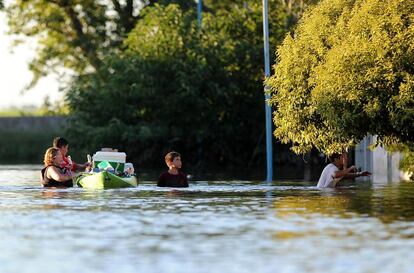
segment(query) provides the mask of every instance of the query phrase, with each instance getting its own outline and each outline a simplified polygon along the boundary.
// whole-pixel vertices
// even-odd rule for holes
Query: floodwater
[[[414,183],[409,182],[373,187],[368,181],[340,189],[319,190],[314,187],[315,183],[275,182],[271,185],[250,181],[196,181],[187,189],[159,189],[151,182],[144,182],[134,189],[88,191],[80,188],[64,189],[45,189],[40,187],[38,181],[40,166],[0,166],[0,271],[8,273],[104,272],[125,273],[133,272],[160,273],[178,272],[182,273],[211,272],[239,273],[284,272],[294,273],[301,272],[414,272]]]

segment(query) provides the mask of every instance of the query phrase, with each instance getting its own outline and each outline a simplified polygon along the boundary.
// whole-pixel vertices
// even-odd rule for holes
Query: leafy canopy
[[[134,27],[136,23],[141,18],[140,13],[143,8],[151,6],[158,2],[164,3],[172,1],[164,0],[149,0],[145,1],[139,0],[113,0],[109,1],[93,0],[13,0],[5,9],[11,34],[15,35],[17,44],[33,38],[37,41],[37,53],[28,65],[34,76],[33,80],[29,87],[33,86],[39,79],[49,73],[59,71],[62,67],[78,75],[92,71],[96,71],[100,66],[105,55],[112,50],[119,49],[123,40]],[[179,2],[186,2],[183,0],[175,0]]]
[[[229,162],[233,164],[247,165],[257,153],[257,144],[263,131],[264,101],[262,82],[263,47],[260,3],[254,3],[247,8],[242,5],[233,7],[230,11],[224,10],[204,14],[202,30],[198,28],[195,11],[181,9],[178,5],[156,5],[143,11],[142,18],[128,36],[124,43],[125,50],[108,55],[103,61],[98,72],[78,77],[67,94],[67,99],[72,114],[71,137],[77,144],[91,148],[107,146],[114,146],[124,150],[140,164],[152,164],[162,158],[162,154],[172,148],[186,154],[186,160],[193,163],[222,164]],[[276,44],[284,33],[284,10],[275,8],[270,22],[274,30],[271,43]]]
[[[197,3],[192,0],[114,0],[108,1],[94,0],[12,0],[5,9],[11,34],[16,36],[16,44],[30,40],[35,39],[37,45],[35,57],[30,61],[29,66],[34,75],[32,83],[27,88],[34,86],[40,78],[52,72],[59,72],[68,70],[73,74],[78,75],[94,71],[99,71],[102,61],[109,52],[120,48],[124,39],[135,26],[137,22],[143,18],[141,14],[145,8],[150,8],[156,4],[163,6],[175,3],[184,11],[195,11]],[[257,1],[235,0],[203,0],[203,15],[219,13],[225,11],[229,12],[234,8],[244,7],[249,10],[250,5],[257,6]],[[278,9],[283,8],[287,14],[286,21],[295,22],[308,3],[312,3],[317,0],[270,0],[269,7],[278,3]],[[0,0],[0,10],[5,2]]]
[[[378,134],[379,143],[387,145],[398,144],[412,145],[414,129],[414,6],[411,0],[352,0],[348,1],[336,0],[324,0],[304,14],[304,18],[293,33],[287,36],[278,50],[278,58],[274,74],[267,82],[270,86],[271,104],[275,106],[274,121],[276,128],[274,135],[285,143],[292,143],[295,153],[303,153],[309,151],[314,147],[328,154],[345,149],[357,143],[367,134]]]

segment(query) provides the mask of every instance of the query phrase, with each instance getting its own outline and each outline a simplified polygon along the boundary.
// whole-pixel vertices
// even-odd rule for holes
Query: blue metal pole
[[[267,101],[271,98],[266,92],[265,94],[265,106],[266,128],[266,144],[267,166],[267,176],[266,181],[271,183],[272,179],[273,173],[272,166],[273,168],[272,141],[272,119],[271,108]],[[268,19],[268,0],[263,0],[263,29],[264,49],[265,71],[265,78],[270,77],[270,72],[269,49],[269,42]],[[267,91],[267,85],[265,88],[265,92]]]
[[[202,0],[198,0],[197,13],[197,19],[199,28],[201,28],[202,18]]]

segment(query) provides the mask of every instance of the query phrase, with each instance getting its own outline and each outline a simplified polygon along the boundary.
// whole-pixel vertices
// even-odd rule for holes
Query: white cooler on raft
[[[116,172],[124,172],[124,169],[126,161],[126,154],[123,152],[115,152],[99,151],[94,154],[92,158],[93,159],[93,163],[94,169],[98,164],[103,161],[107,161],[113,167]]]

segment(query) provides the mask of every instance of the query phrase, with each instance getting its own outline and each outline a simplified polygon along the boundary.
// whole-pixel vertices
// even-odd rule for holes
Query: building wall
[[[407,179],[407,174],[403,172],[399,169],[399,165],[401,158],[401,153],[397,152],[391,153],[387,152],[384,148],[378,147],[372,150],[370,147],[372,144],[376,142],[376,136],[372,136],[368,135],[356,146],[355,151],[355,163],[356,167],[360,167],[362,170],[366,170],[372,173],[372,177],[362,177],[357,179],[364,180],[371,180],[375,183],[381,184],[393,182],[397,182]]]

